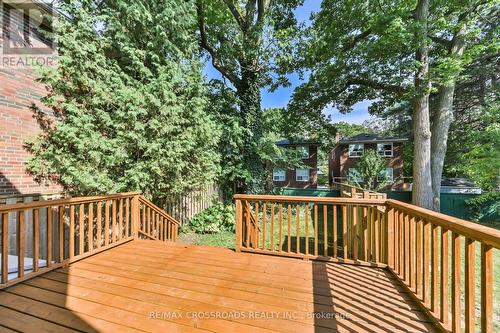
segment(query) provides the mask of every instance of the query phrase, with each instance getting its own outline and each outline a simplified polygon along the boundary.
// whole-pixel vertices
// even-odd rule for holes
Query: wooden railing
[[[236,195],[236,251],[241,251],[382,267],[388,269],[407,289],[419,306],[435,321],[436,327],[446,332],[475,332],[476,323],[485,332],[493,332],[493,251],[500,248],[500,231],[394,200],[282,196]],[[476,274],[476,241],[480,247],[480,271]],[[476,285],[481,287],[476,298]],[[462,307],[461,298],[466,299]]]
[[[110,195],[74,198],[5,205],[0,205],[1,267],[0,289],[57,268],[136,238],[147,238],[162,241],[175,241],[177,237],[177,222],[156,206],[138,193],[123,193]]]

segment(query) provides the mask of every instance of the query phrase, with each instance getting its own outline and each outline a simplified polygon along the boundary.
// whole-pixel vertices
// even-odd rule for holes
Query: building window
[[[286,171],[283,169],[273,169],[273,181],[286,181]]]
[[[300,155],[302,159],[308,159],[309,157],[309,146],[297,146],[296,148]]]
[[[296,181],[300,181],[304,182],[309,181],[309,169],[296,169]]]
[[[348,178],[349,182],[357,183],[361,183],[365,180],[364,179],[360,172],[355,168],[349,168],[348,171]]]
[[[364,148],[364,144],[349,144],[349,157],[359,157],[363,156]]]
[[[381,144],[377,144],[377,151],[379,155],[388,157],[392,157],[393,155],[393,144],[391,143],[379,143]]]
[[[393,168],[386,168],[380,172],[377,178],[377,180],[378,182],[391,183],[393,182]]]

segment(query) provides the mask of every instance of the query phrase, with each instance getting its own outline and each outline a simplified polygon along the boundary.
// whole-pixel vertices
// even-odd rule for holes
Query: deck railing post
[[[138,237],[138,231],[140,215],[139,198],[140,194],[135,194],[132,200],[132,212],[131,216],[132,220],[132,230],[133,236],[136,240]]]
[[[241,252],[242,234],[242,203],[240,199],[235,199],[235,207],[236,205],[235,214],[236,234],[236,252]]]

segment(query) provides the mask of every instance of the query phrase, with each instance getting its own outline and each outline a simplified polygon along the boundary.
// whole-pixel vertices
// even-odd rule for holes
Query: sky
[[[291,87],[281,87],[273,92],[269,92],[267,88],[262,89],[262,108],[280,107],[284,107],[287,105],[294,90],[301,82],[297,74],[292,74],[287,76],[291,83]],[[364,101],[353,105],[353,111],[347,114],[342,114],[335,108],[326,108],[323,112],[326,114],[331,116],[333,122],[346,122],[356,124],[360,124],[364,121],[370,119],[370,115],[368,113],[368,106],[370,105],[370,101]],[[305,0],[304,5],[296,9],[295,13],[297,18],[299,21],[308,23],[311,13],[320,11],[321,0]],[[214,79],[212,78],[222,79],[221,74],[212,66],[210,62],[207,62],[204,72],[208,79]]]

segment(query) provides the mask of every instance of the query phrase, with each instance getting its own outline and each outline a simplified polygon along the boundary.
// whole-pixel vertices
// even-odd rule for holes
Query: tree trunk
[[[257,152],[257,147],[262,135],[262,124],[261,97],[260,86],[258,80],[258,74],[247,70],[243,69],[240,84],[236,87],[239,100],[239,105],[244,128],[249,132],[245,134],[243,157],[244,155],[244,168],[249,172],[249,176],[244,182],[244,192],[249,193],[262,193],[265,188],[265,179],[264,166]]]
[[[455,87],[455,83],[454,83],[440,87],[438,95],[438,105],[433,119],[432,130],[431,149],[432,153],[431,160],[431,170],[433,197],[433,210],[438,211],[440,210],[440,192],[443,169],[447,148],[448,132],[453,119],[453,100]]]
[[[416,40],[418,43],[418,48],[416,52],[416,60],[421,64],[415,76],[415,85],[416,95],[414,99],[413,121],[414,127],[414,150],[413,173],[413,191],[412,200],[414,204],[425,208],[432,209],[433,205],[433,198],[431,180],[431,134],[430,129],[429,96],[431,87],[431,83],[428,76],[429,61],[428,56],[427,33],[427,24],[429,0],[419,0],[416,8],[415,17],[419,25],[416,35]]]
[[[431,154],[431,163],[433,198],[433,208],[436,212],[440,210],[440,193],[442,176],[447,147],[448,134],[450,126],[453,120],[453,104],[457,77],[461,73],[457,71],[451,74],[451,79],[439,87],[438,94],[438,100],[437,109],[434,115],[432,127]],[[452,40],[452,44],[449,52],[451,57],[462,57],[465,47],[465,36],[467,29],[467,25],[463,24]]]

